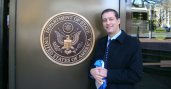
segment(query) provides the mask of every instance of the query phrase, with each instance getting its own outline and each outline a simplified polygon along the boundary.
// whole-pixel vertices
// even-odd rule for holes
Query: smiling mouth
[[[106,27],[107,29],[111,29],[113,27],[109,26],[111,27]]]

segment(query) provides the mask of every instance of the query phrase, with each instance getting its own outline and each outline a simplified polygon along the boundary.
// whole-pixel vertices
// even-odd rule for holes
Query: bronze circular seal
[[[48,58],[55,63],[60,65],[67,66],[72,66],[78,64],[82,62],[89,56],[92,51],[93,47],[94,47],[95,39],[94,31],[91,25],[87,19],[80,15],[72,12],[62,12],[64,13],[60,13],[53,16],[46,22],[42,29],[40,38],[41,44],[43,51]]]

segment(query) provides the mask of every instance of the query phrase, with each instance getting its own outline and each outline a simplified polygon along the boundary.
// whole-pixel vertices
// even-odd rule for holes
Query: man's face
[[[120,19],[116,19],[115,14],[115,13],[111,11],[112,12],[107,12],[102,15],[102,20],[104,29],[106,30],[109,35],[115,35],[118,31],[119,33],[119,29]]]

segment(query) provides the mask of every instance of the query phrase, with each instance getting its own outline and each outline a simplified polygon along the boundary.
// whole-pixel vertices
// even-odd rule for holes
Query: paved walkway
[[[142,42],[155,42],[159,43],[157,42],[164,43],[171,43],[171,39],[169,39],[159,40],[155,38],[150,38],[152,39],[148,38],[140,38],[138,39]]]

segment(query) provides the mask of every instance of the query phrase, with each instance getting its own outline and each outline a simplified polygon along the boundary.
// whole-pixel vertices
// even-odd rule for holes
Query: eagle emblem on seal
[[[74,45],[76,45],[77,41],[78,42],[81,31],[79,31],[75,33],[72,35],[64,35],[57,31],[55,31],[57,38],[57,42],[61,44],[62,45],[64,46],[60,49],[64,49],[66,51],[63,51],[67,54],[71,54],[69,53],[74,52],[75,54],[75,52],[74,48],[75,50]]]

